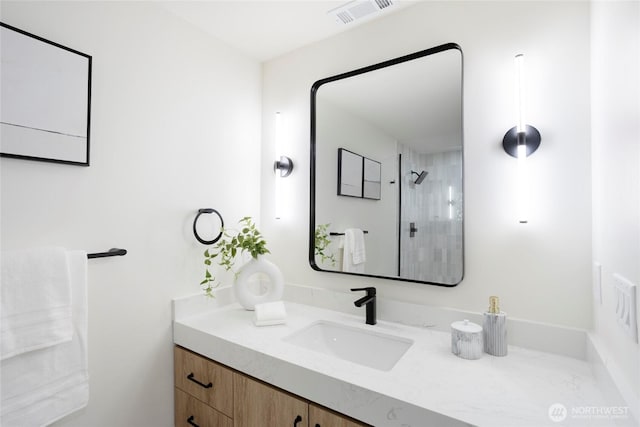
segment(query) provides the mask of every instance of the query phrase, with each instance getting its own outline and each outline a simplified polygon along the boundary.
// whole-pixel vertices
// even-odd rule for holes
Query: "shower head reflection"
[[[419,185],[422,183],[428,174],[428,172],[423,170],[419,173],[415,171],[411,170],[412,174],[419,176],[415,179],[414,184]]]

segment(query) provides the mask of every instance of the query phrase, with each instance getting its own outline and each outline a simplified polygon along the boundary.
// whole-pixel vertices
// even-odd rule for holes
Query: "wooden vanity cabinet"
[[[309,403],[309,427],[364,427],[368,425],[362,424],[344,416],[312,403]]]
[[[175,416],[175,426],[191,426],[232,427],[233,407],[233,379],[234,371],[188,350],[176,346],[174,350]]]
[[[219,412],[190,395],[175,387],[175,427],[233,427],[233,423],[232,419]]]
[[[236,373],[234,380],[234,398],[235,402],[234,417],[234,427],[279,426],[308,427],[308,402],[290,394],[258,381],[243,374]]]
[[[178,346],[174,348],[175,397],[175,426],[180,427],[307,427],[365,427],[369,425],[361,423],[246,375]]]

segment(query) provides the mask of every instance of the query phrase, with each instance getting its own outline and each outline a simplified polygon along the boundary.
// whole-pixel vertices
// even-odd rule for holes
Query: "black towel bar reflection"
[[[343,233],[337,232],[330,232],[329,234],[332,236],[343,236],[345,235],[344,231]],[[366,230],[363,230],[364,235],[370,233]]]
[[[91,253],[87,254],[87,259],[91,259],[116,256],[123,256],[127,254],[127,250],[119,248],[112,248],[108,250],[110,251],[105,252],[95,253]]]

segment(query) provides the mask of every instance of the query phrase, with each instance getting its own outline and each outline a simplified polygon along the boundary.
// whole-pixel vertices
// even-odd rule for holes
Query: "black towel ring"
[[[224,223],[223,219],[221,215],[217,210],[210,208],[203,208],[198,210],[198,213],[195,218],[193,224],[193,231],[196,238],[199,242],[205,245],[210,245],[215,243],[222,237],[223,233]],[[221,230],[219,234],[212,240],[204,240],[198,235],[196,226],[199,216],[204,213],[208,214],[215,213],[219,217],[221,225]]]

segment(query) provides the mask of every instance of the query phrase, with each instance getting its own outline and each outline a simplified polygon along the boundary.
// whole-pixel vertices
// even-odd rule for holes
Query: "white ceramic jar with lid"
[[[481,326],[465,319],[464,321],[459,321],[451,323],[451,343],[452,353],[462,358],[471,360],[478,359],[482,356],[484,348],[483,345],[483,330]]]

